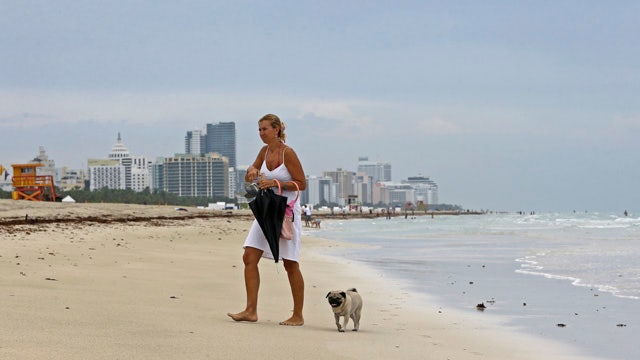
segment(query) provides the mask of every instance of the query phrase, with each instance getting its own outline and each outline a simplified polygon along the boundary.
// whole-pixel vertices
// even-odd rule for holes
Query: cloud
[[[617,131],[626,132],[636,132],[640,131],[640,114],[635,114],[627,116],[622,116],[614,117],[611,121],[611,127]]]
[[[26,112],[25,113],[15,114],[3,114],[0,118],[0,128],[19,128],[45,125],[51,123],[55,118],[47,114],[32,113]]]
[[[358,137],[377,138],[384,135],[384,126],[379,120],[377,121],[360,108],[370,105],[363,101],[307,101],[303,100],[299,108],[296,116],[299,120],[307,122],[315,121],[321,124],[319,131],[330,134],[339,134],[348,138]]]
[[[463,129],[455,123],[439,118],[431,118],[433,119],[421,120],[418,125],[419,132],[423,132],[432,135],[445,135],[455,134],[463,132]]]
[[[626,116],[617,116],[612,118],[604,127],[601,131],[594,131],[592,135],[599,138],[603,141],[636,151],[640,134],[640,114],[634,114]]]
[[[316,102],[311,102],[301,105],[300,110],[301,117],[311,114],[315,117],[320,118],[343,119],[351,121],[358,120],[349,105],[343,102],[329,101],[325,101],[323,102],[320,101]]]
[[[0,127],[36,127],[45,123],[50,125],[91,121],[96,122],[124,122],[132,124],[150,124],[183,122],[187,128],[209,122],[224,121],[235,121],[239,118],[247,118],[253,121],[263,114],[264,110],[282,102],[276,98],[254,94],[224,93],[197,91],[175,93],[169,92],[133,92],[103,91],[84,92],[76,91],[47,91],[22,90],[18,91],[0,91]]]

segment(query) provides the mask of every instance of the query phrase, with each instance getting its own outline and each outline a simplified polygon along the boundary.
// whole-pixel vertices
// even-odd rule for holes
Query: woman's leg
[[[257,311],[258,294],[260,283],[260,278],[258,264],[262,255],[263,251],[252,247],[246,247],[243,255],[244,269],[244,274],[246,293],[246,307],[244,311],[234,314],[228,313],[227,315],[236,321],[244,321],[255,322],[258,320]]]
[[[304,320],[302,312],[303,311],[304,295],[304,282],[298,262],[284,259],[283,261],[285,269],[287,273],[293,297],[293,313],[291,317],[284,321],[280,322],[280,325],[300,326],[304,324]]]

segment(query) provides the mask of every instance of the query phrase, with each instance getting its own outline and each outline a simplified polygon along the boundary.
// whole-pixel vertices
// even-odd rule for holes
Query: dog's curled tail
[[[348,291],[358,292],[356,288],[355,287],[353,288],[348,289]]]

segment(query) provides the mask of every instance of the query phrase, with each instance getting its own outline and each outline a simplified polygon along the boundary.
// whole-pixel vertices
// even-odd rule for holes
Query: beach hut
[[[76,202],[75,199],[74,199],[69,195],[68,195],[61,200],[61,201],[67,203],[74,203]]]

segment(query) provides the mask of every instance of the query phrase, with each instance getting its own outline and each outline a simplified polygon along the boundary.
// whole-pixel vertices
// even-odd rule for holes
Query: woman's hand
[[[249,167],[245,176],[245,180],[248,182],[252,182],[258,178],[259,173],[258,169],[257,169],[253,167]]]
[[[263,177],[261,177],[261,178],[258,182],[258,184],[261,189],[265,189],[273,187],[277,187],[277,184],[275,180],[271,179],[267,179]]]

